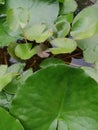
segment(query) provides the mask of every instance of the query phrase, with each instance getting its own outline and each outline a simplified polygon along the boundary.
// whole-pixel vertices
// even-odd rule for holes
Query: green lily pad
[[[61,9],[60,14],[67,14],[73,12],[77,9],[77,4],[75,0],[63,0],[62,4],[63,2],[63,5]]]
[[[77,15],[73,21],[71,33],[71,35],[74,39],[79,40],[91,37],[92,36],[98,31],[98,12],[97,14],[98,10],[98,3],[94,4],[96,5],[90,6],[89,7],[84,9]]]
[[[18,44],[15,49],[15,55],[21,59],[25,60],[30,58],[34,55],[36,54],[36,45],[33,49],[32,46],[32,44],[27,43],[25,44]],[[32,49],[31,50],[31,48],[32,48]]]
[[[78,68],[72,68],[68,66],[64,65],[57,65],[55,66],[51,66],[41,70],[37,72],[28,78],[25,83],[21,86],[20,87],[13,100],[11,106],[10,113],[19,119],[23,123],[26,130],[57,130],[55,129],[64,130],[98,130],[98,84],[91,78],[82,70]]]
[[[28,23],[27,24],[31,26],[34,24],[47,23],[45,24],[49,25],[53,24],[54,21],[58,15],[59,9],[59,2],[56,0],[31,0],[27,1],[29,0],[23,0],[25,1],[21,0],[14,1],[12,0],[7,0],[6,2],[8,9],[19,9],[20,7],[25,11],[27,10],[28,13],[26,13],[28,15],[25,17],[25,13],[24,12],[22,13],[22,17],[26,18],[29,16],[30,16],[28,20]],[[11,18],[12,21],[14,21],[14,25],[16,22],[16,27],[19,23],[18,24],[17,19],[15,23],[15,20],[19,14],[15,14],[16,17]],[[26,23],[24,18],[22,22],[22,23]],[[19,19],[21,18],[19,17],[18,16],[18,21],[20,21]],[[8,16],[11,17],[11,16],[12,15]]]
[[[52,39],[51,43],[53,47],[53,48],[48,49],[51,51],[49,52],[52,52],[54,54],[66,53],[70,53],[76,49],[77,45],[77,44],[74,40],[67,38],[57,38],[53,40]]]
[[[35,40],[38,44],[39,43],[44,42],[46,40],[51,36],[52,36],[52,31],[50,30],[44,30],[46,29],[46,25],[44,24],[36,24],[34,25],[29,28],[25,29],[25,36],[28,40],[33,41]]]
[[[83,50],[83,54],[85,61],[90,62],[88,63],[93,63],[98,62],[98,33],[95,34],[95,35],[89,38],[84,39],[80,40],[77,41],[77,43],[78,47],[82,49]]]
[[[0,129],[3,130],[24,130],[23,126],[21,124],[18,120],[19,119],[16,119],[13,117],[6,111],[2,108],[0,108]]]

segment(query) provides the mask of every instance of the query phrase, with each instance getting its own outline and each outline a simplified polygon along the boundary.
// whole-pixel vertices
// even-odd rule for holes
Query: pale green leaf
[[[32,44],[27,43],[25,44],[18,44],[15,49],[15,52],[16,56],[24,60],[31,58],[32,56],[36,54],[36,45],[33,49],[32,46]]]
[[[30,76],[18,90],[12,102],[11,106],[10,113],[16,117],[23,123],[26,130],[54,130],[58,129],[63,130],[98,130],[98,83],[97,83],[91,78],[82,70],[78,68],[73,68],[63,65],[54,65],[56,66],[51,66],[41,70]]]
[[[5,25],[5,19],[0,19],[0,46],[6,46],[10,44],[10,43],[15,41],[16,40],[16,36],[14,37],[13,38],[10,34],[9,35],[7,31],[9,31],[4,27]]]
[[[16,31],[20,28],[18,27],[23,28],[27,25],[29,18],[29,13],[25,8],[25,10],[22,8],[18,8],[14,9],[9,9],[7,12],[7,22],[9,26],[9,27],[12,31]]]
[[[77,4],[75,0],[63,0],[63,5],[61,9],[60,14],[67,14],[75,11],[77,7]]]
[[[55,26],[56,26],[57,33],[57,37],[63,38],[64,37],[69,33],[70,29],[70,23],[65,20],[61,20],[61,21],[56,22]]]
[[[88,63],[93,63],[98,62],[98,33],[95,34],[95,35],[89,38],[77,41],[79,48],[81,48],[83,50],[83,54],[85,61],[90,62]]]
[[[25,36],[28,40],[33,41],[35,40],[38,44],[39,43],[44,42],[46,40],[52,35],[52,31],[50,30],[44,30],[46,29],[46,25],[44,24],[36,24],[31,27],[26,29],[25,30]]]
[[[98,63],[97,61],[94,68],[88,67],[82,67],[83,70],[90,76],[98,83]]]
[[[15,1],[11,0],[7,0],[8,9],[16,9],[21,7],[21,9],[22,7],[24,11],[27,10],[30,17],[29,22],[28,20],[28,25],[32,26],[34,24],[47,23],[45,24],[49,25],[53,24],[54,21],[58,15],[59,9],[59,2],[56,0],[47,0],[49,1],[45,0],[28,0],[30,1],[26,0],[19,0]],[[25,15],[24,12],[22,15]],[[23,17],[25,16],[21,16]]]
[[[33,73],[31,68],[29,69],[28,70],[24,72],[20,75],[16,77],[4,88],[5,92],[9,93],[10,94],[14,94],[18,91],[17,90],[19,87],[21,85],[26,81],[28,77],[32,75],[32,73]]]
[[[73,21],[72,29],[71,32],[71,36],[75,39],[79,40],[91,37],[92,36],[98,31],[98,12],[97,14],[98,10],[98,4],[94,4],[96,5],[90,6],[84,9],[77,15]]]
[[[51,43],[53,47],[53,48],[48,49],[51,51],[49,52],[52,52],[54,54],[66,53],[70,53],[76,49],[77,45],[77,44],[74,40],[67,38],[57,38],[53,40],[52,39]]]

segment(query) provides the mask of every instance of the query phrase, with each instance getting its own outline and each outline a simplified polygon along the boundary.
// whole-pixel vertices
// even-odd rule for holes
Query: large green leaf
[[[29,0],[19,0],[15,1],[11,0],[7,0],[8,9],[17,9],[17,10],[21,7],[24,11],[27,10],[28,12],[27,14],[31,17],[28,19],[28,23],[29,25],[43,23],[49,24],[47,25],[53,24],[53,23],[56,18],[58,14],[59,8],[59,2],[56,0],[31,0],[27,1]],[[13,17],[14,24],[18,24],[16,20],[16,23],[15,20],[18,14],[15,14],[16,17]],[[23,16],[22,17],[26,16],[25,15],[25,13],[22,13]],[[25,23],[25,21],[24,19],[22,23]],[[18,18],[20,19],[19,16]],[[10,15],[9,17],[11,17]],[[18,21],[20,21],[19,19]]]
[[[19,118],[24,125],[25,129],[28,130],[59,130],[98,130],[98,84],[92,79],[87,75],[85,73],[83,70],[77,68],[73,68],[63,65],[54,65],[41,70],[37,72],[27,79],[26,81],[20,88],[15,96],[11,105],[10,113]]]
[[[2,108],[0,108],[0,130],[24,130],[23,126],[22,126],[18,120],[13,117],[6,111]]]
[[[98,33],[95,34],[95,35],[89,38],[77,41],[78,45],[83,51],[84,59],[88,62],[93,63],[98,62]]]
[[[73,22],[72,29],[71,33],[72,37],[78,40],[88,38],[94,35],[98,30],[98,12],[97,14],[98,10],[98,3],[94,5],[84,9],[76,16]]]

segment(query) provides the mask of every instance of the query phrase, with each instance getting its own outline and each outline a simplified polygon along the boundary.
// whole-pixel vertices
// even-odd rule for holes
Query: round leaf
[[[28,44],[18,44],[15,49],[15,52],[16,56],[24,60],[31,58],[32,56],[36,54],[36,48],[35,46],[32,50],[31,47],[32,49],[32,44],[26,43]]]
[[[97,27],[98,29],[98,12],[97,14],[98,10],[98,4],[96,4],[94,5],[84,9],[77,15],[73,21],[72,29],[71,34],[71,36],[78,40],[88,38],[94,35],[98,30]]]
[[[66,38],[57,38],[53,40],[52,39],[51,43],[53,47],[53,48],[48,49],[54,54],[66,53],[70,53],[76,49],[77,45],[77,44],[74,40]]]
[[[10,111],[15,117],[19,118],[24,125],[25,129],[28,130],[54,130],[58,129],[63,130],[98,130],[98,84],[91,78],[87,75],[85,73],[82,69],[73,68],[63,65],[54,65],[56,66],[51,66],[41,70],[37,72],[27,79],[25,83],[19,88],[17,93],[12,102]]]

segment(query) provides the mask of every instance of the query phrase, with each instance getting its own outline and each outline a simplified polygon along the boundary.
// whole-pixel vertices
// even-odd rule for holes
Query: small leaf
[[[4,129],[9,130],[24,130],[23,126],[21,124],[18,119],[16,119],[13,117],[6,111],[2,108],[0,108],[0,129],[2,130],[6,130]]]
[[[53,40],[52,39],[51,43],[53,47],[53,48],[48,49],[51,51],[49,52],[52,52],[54,54],[66,53],[70,53],[76,49],[77,45],[77,44],[74,40],[66,38],[57,38]]]
[[[27,43],[25,44],[18,44],[15,49],[15,52],[16,56],[24,60],[31,58],[32,56],[36,54],[36,45],[33,49],[32,46],[32,44]]]
[[[63,5],[61,9],[60,14],[67,14],[75,11],[77,7],[77,4],[75,0],[64,0]]]
[[[91,38],[84,39],[77,41],[78,47],[82,49],[83,51],[83,55],[86,62],[93,63],[98,62],[98,31],[94,36],[90,37]]]
[[[70,13],[65,15],[61,15],[57,18],[56,22],[63,21],[65,20],[69,22],[70,23],[72,23],[73,19],[73,13]]]
[[[97,14],[98,10],[98,4],[94,4],[96,5],[90,6],[89,7],[84,9],[77,15],[73,21],[72,29],[71,34],[71,35],[74,39],[79,40],[83,39],[88,38],[94,35],[98,30],[97,27],[98,29],[98,12]]]
[[[52,35],[52,31],[50,30],[45,31],[46,27],[46,25],[42,24],[36,24],[38,25],[33,25],[32,27],[25,29],[25,36],[28,40],[33,41],[35,40],[38,44],[39,43],[44,42],[46,40]]]
[[[60,38],[64,37],[68,34],[70,30],[70,26],[69,22],[66,21],[66,20],[62,20],[58,22],[57,21],[55,25],[56,27],[57,33],[57,37],[61,37]]]

